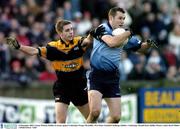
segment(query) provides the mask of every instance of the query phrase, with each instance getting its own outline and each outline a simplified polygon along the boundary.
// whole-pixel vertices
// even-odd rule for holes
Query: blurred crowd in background
[[[24,45],[34,46],[34,47],[46,45],[50,40],[58,40],[58,35],[56,34],[54,26],[58,18],[60,18],[73,21],[75,34],[78,35],[86,36],[91,28],[95,28],[101,23],[107,21],[107,13],[110,8],[116,6],[126,9],[126,14],[125,27],[131,28],[136,35],[140,37],[142,41],[144,41],[150,38],[155,40],[161,44],[160,49],[152,49],[145,55],[123,52],[122,60],[120,66],[120,72],[121,80],[150,80],[167,79],[175,81],[180,80],[180,0],[0,0],[0,80],[7,81],[16,81],[24,85],[33,80],[44,81],[51,81],[56,80],[55,74],[48,61],[37,56],[28,56],[19,51],[10,49],[5,43],[5,37],[10,36],[15,36],[20,43]],[[86,69],[90,69],[89,62],[90,50],[85,54],[84,61],[84,65]]]

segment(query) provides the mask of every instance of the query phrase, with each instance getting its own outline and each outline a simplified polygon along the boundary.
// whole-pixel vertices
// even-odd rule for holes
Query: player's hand
[[[151,47],[158,48],[159,44],[155,41],[151,39],[148,39],[147,42]]]
[[[19,49],[20,48],[20,44],[19,43],[16,39],[17,38],[12,37],[8,37],[7,39],[6,37],[6,42],[11,48],[15,49]]]
[[[127,28],[126,27],[125,31],[129,31],[130,32],[130,36],[131,38],[134,34],[132,30],[133,29]]]
[[[106,32],[105,29],[105,27],[103,27],[103,25],[100,26],[90,31],[90,35],[92,36],[98,40],[102,41],[101,40],[101,37],[106,34],[104,33]]]

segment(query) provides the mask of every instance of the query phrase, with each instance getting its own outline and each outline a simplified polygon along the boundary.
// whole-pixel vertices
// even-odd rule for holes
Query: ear
[[[112,21],[113,20],[113,16],[109,16],[109,21]]]
[[[61,37],[63,37],[63,33],[59,33],[57,34]]]

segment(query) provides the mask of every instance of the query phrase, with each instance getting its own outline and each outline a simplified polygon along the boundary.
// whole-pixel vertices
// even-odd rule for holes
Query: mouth
[[[74,38],[72,37],[74,36],[69,36],[70,39]]]

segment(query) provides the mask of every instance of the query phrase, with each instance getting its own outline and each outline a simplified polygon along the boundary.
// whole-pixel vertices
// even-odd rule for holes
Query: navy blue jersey
[[[107,71],[114,71],[118,69],[120,60],[120,55],[122,51],[122,48],[121,47],[113,48],[109,47],[105,42],[97,40],[94,37],[93,48],[91,55],[91,59],[90,57],[91,62],[90,62],[92,67],[98,69],[98,70]],[[108,23],[103,23],[105,24],[101,24],[105,27],[106,34],[108,35],[112,35],[112,31],[113,31],[111,27]]]

